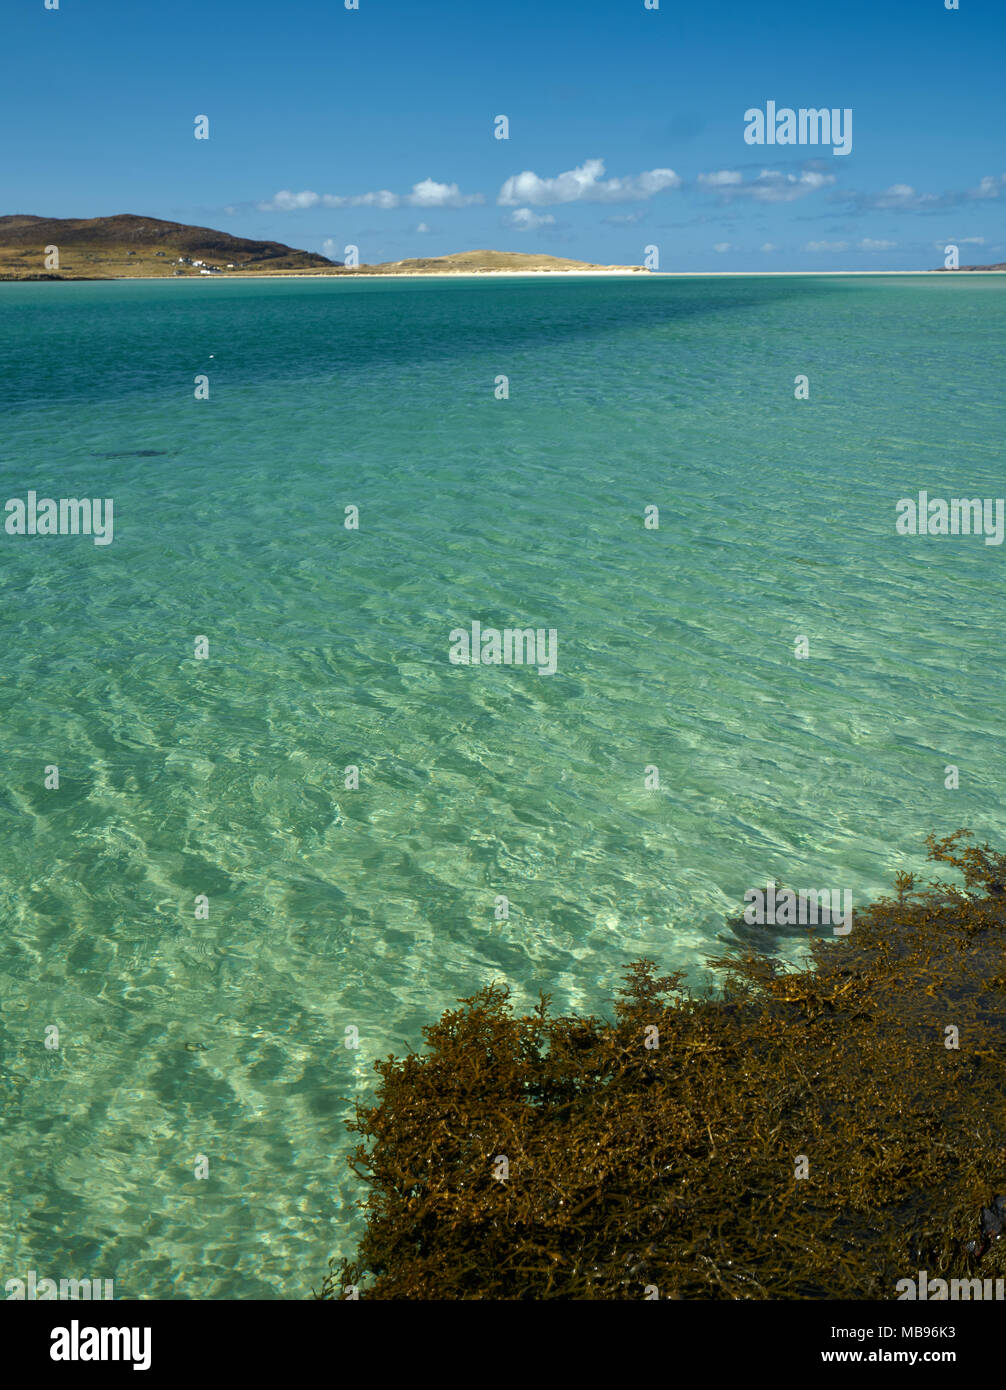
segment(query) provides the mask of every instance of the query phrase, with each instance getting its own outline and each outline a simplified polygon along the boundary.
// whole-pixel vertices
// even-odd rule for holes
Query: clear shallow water
[[[849,886],[858,902],[924,861],[924,835],[966,825],[1003,844],[1003,550],[972,538],[900,538],[893,531],[897,498],[1003,495],[1003,279],[884,279],[26,284],[0,286],[0,497],[113,496],[116,539],[0,537],[4,665],[0,775],[0,1276],[115,1277],[117,1297],[303,1297],[360,1232],[343,1118],[371,1085],[373,1059],[420,1045],[422,1025],[490,979],[506,979],[523,1008],[544,988],[560,1010],[603,1010],[627,961],[645,954],[699,982],[745,889],[775,875],[796,886]],[[559,672],[450,665],[448,633],[471,623],[558,629]],[[795,374],[810,376],[811,400],[793,400]],[[495,895],[510,898],[510,921],[493,922]],[[960,765],[961,789],[944,790],[945,764]],[[210,637],[210,660],[192,660],[195,635]],[[205,371],[212,397],[193,400],[193,377]],[[360,531],[343,528],[345,505],[361,507]],[[660,506],[661,530],[642,528],[646,505]],[[210,896],[209,920],[193,918],[195,895]],[[42,786],[49,763],[61,768],[58,793]],[[360,766],[361,789],[344,789],[346,765]],[[510,376],[510,400],[493,398],[497,374]],[[810,637],[811,659],[793,659],[798,634]],[[644,788],[646,765],[659,766],[661,790]],[[51,1023],[62,1030],[58,1052],[42,1046]],[[209,1179],[192,1177],[197,1154],[210,1159]]]

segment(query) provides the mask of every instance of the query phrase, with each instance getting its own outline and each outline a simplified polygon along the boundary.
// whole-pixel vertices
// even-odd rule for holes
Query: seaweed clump
[[[897,875],[895,893],[855,912],[850,936],[832,941],[809,940],[810,961],[797,970],[753,953],[714,958],[722,988],[701,997],[682,989],[682,974],[658,976],[650,959],[630,965],[612,1019],[550,1016],[547,994],[532,1014],[514,1018],[504,986],[485,987],[424,1031],[428,1051],[375,1063],[381,1078],[378,1104],[358,1106],[351,1128],[365,1139],[350,1162],[370,1188],[365,1234],[355,1258],[330,1267],[320,1298],[417,1299],[891,1299],[901,1279],[987,1276],[1006,1272],[1006,1241],[975,1241],[981,1209],[1006,1187],[1006,995],[1006,855],[964,844],[968,831],[929,843],[929,858],[961,871],[964,886]]]

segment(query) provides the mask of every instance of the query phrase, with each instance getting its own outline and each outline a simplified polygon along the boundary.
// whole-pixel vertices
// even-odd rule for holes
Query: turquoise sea
[[[545,989],[559,1011],[603,1011],[628,961],[646,955],[702,984],[745,890],[775,877],[795,886],[849,888],[860,904],[905,868],[925,868],[925,835],[965,826],[1004,847],[1003,548],[972,537],[896,535],[898,499],[1003,496],[1005,280],[974,277],[508,279],[10,284],[0,285],[0,499],[112,497],[115,540],[0,534],[3,672],[0,688],[0,1277],[114,1278],[117,1298],[304,1298],[361,1232],[344,1122],[354,1098],[373,1094],[373,1059],[420,1046],[422,1026],[488,981],[505,980],[524,1009]],[[557,630],[558,671],[449,662],[449,633],[472,624]],[[796,375],[809,377],[809,400],[794,399]]]

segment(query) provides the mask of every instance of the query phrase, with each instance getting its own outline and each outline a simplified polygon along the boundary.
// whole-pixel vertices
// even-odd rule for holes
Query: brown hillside
[[[1006,271],[1006,263],[999,263],[987,265],[967,265],[958,267],[958,271],[949,273],[968,272],[999,272]],[[949,267],[936,267],[940,271],[948,271]]]
[[[334,264],[319,254],[297,250],[281,243],[236,237],[218,230],[127,214],[91,219],[53,219],[24,214],[0,217],[0,275],[10,279],[45,272],[45,246],[58,246],[60,255],[59,276],[106,278],[124,276],[198,274],[198,268],[177,264],[180,256],[222,267],[231,264],[243,271],[261,269],[276,270],[331,269]]]

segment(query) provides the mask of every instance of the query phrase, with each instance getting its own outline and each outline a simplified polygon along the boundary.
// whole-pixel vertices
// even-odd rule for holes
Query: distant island
[[[335,268],[333,263],[321,255],[293,249],[281,243],[240,238],[217,230],[125,214],[105,218],[61,219],[22,215],[0,217],[0,277],[7,279],[106,279],[156,276],[163,277],[223,273],[229,270],[277,272]],[[58,248],[58,263],[54,265],[48,247]]]
[[[612,274],[649,273],[644,267],[637,265],[604,265],[534,253],[505,252],[493,250],[475,250],[438,257],[417,258],[342,269],[337,273],[374,275],[485,274],[518,274],[548,272],[587,274]]]
[[[937,267],[936,270],[943,272],[953,273],[964,272],[999,272],[1006,271],[1006,263],[999,263],[987,265],[970,265],[960,266],[952,271],[951,268],[945,266]]]
[[[427,275],[514,274],[552,272],[582,274],[649,273],[641,266],[606,266],[540,254],[478,250],[444,256],[350,266],[278,242],[249,240],[217,230],[128,214],[104,218],[60,219],[26,215],[0,216],[0,280],[101,280],[127,278],[196,278],[202,276],[277,275]]]

